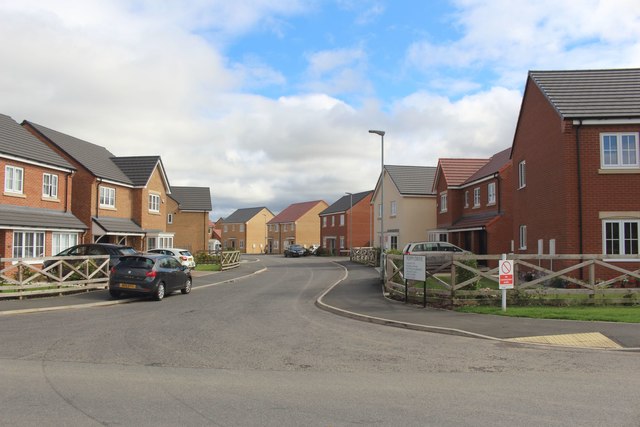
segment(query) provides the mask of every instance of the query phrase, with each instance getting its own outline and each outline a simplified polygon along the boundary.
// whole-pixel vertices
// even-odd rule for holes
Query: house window
[[[115,208],[115,188],[106,187],[100,186],[100,207]]]
[[[474,208],[475,208],[479,207],[481,202],[480,199],[481,198],[480,189],[479,187],[475,188],[474,189]]]
[[[331,226],[334,227],[335,225],[335,218],[334,214],[331,218]]]
[[[390,243],[391,249],[396,250],[398,249],[398,236],[396,235],[391,235],[390,238]]]
[[[397,216],[397,203],[396,201],[392,201],[390,205],[391,215],[393,217]]]
[[[274,224],[274,231],[277,232],[279,231],[279,224]]]
[[[638,158],[638,133],[616,133],[612,134],[601,134],[601,164],[602,168],[636,168],[640,166]]]
[[[382,213],[383,209],[382,208],[382,204],[378,204],[378,219],[382,218]]]
[[[440,194],[440,212],[447,212],[447,194],[448,193],[444,192]]]
[[[488,186],[488,205],[494,205],[496,202],[496,184],[494,183],[489,183]]]
[[[327,225],[327,217],[325,216],[326,217],[322,217],[322,226],[324,229]]]
[[[167,223],[169,224],[173,224],[173,213],[172,215],[171,213],[167,215]],[[208,234],[211,234],[211,230],[209,227],[208,232]]]
[[[526,187],[526,161],[524,160],[519,163],[518,168],[518,181],[519,189]]]
[[[57,199],[58,195],[58,175],[45,173],[43,176],[43,197],[52,198]]]
[[[239,247],[240,249],[244,249],[244,241],[242,238],[239,242]]]
[[[277,250],[279,246],[279,242],[278,240],[274,240],[273,243],[273,248]]]
[[[240,232],[244,232],[245,230],[245,226],[244,224],[240,224],[239,226],[239,230]]]
[[[603,222],[603,250],[606,255],[637,255],[639,252],[639,233],[640,221],[636,220],[608,220]]]
[[[5,166],[5,192],[9,193],[22,194],[23,192],[23,187],[24,171],[22,168],[11,166]]]
[[[346,215],[342,214],[340,216],[340,226],[344,226],[345,224],[345,216]]]
[[[295,231],[295,223],[291,223],[290,226],[291,224],[291,231]]]
[[[467,208],[469,207],[469,192],[467,191],[465,191],[464,196],[464,207]]]
[[[13,237],[13,249],[12,253],[14,258],[27,258],[44,257],[44,250],[45,232],[33,232],[25,231],[23,232],[14,232]]]
[[[519,230],[519,249],[526,250],[527,248],[527,226],[525,225],[520,225]]]
[[[288,230],[288,224],[283,224],[283,232],[287,232]]]
[[[229,232],[228,231],[228,225],[225,224],[223,227],[224,234],[225,233]]]
[[[340,236],[339,245],[340,243],[340,249],[344,249],[345,247],[345,238],[344,236]]]
[[[149,194],[148,204],[148,208],[150,212],[159,212],[160,210],[160,196],[156,194]]]
[[[70,247],[74,246],[78,244],[78,233],[52,233],[52,255],[58,254],[60,252]]]

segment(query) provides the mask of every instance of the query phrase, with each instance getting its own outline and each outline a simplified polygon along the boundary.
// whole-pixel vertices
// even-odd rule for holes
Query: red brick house
[[[89,228],[83,237],[83,242],[106,242],[130,245],[139,250],[173,246],[173,233],[166,231],[167,223],[167,197],[171,192],[169,184],[160,156],[116,157],[105,148],[25,120],[21,125],[76,169],[73,179],[73,196],[71,200],[71,212]]]
[[[296,203],[290,205],[277,215],[267,222],[267,229],[268,237],[267,248],[269,253],[273,253],[282,254],[284,250],[290,245],[295,243],[306,247],[320,243],[320,220],[319,213],[328,207],[328,204],[322,200]]]
[[[511,152],[513,175],[512,192],[514,249],[516,253],[604,254],[613,259],[620,255],[638,255],[640,224],[640,147],[640,69],[620,69],[616,70],[552,71],[531,71],[528,76]]]
[[[496,254],[510,252],[509,244],[512,230],[510,210],[511,177],[510,148],[496,154],[489,159],[439,159],[434,182],[434,190],[438,196],[437,215],[439,238],[450,242],[462,248],[477,254]]]
[[[0,258],[33,258],[54,255],[63,250],[78,243],[88,227],[71,213],[72,183],[76,168],[32,135],[10,117],[0,114],[0,173],[4,187],[0,197]]]
[[[320,213],[320,244],[330,252],[337,254],[341,251],[350,250],[351,247],[370,247],[372,243],[372,223],[373,215],[371,203],[373,191],[368,191],[345,195]]]

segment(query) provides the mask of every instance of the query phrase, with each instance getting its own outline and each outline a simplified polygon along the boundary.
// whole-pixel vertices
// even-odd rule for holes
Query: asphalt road
[[[354,425],[407,426],[567,426],[640,426],[640,359],[637,353],[527,347],[498,342],[394,328],[348,319],[319,309],[313,304],[320,294],[345,275],[343,267],[324,258],[287,258],[271,256],[260,258],[267,270],[249,278],[215,286],[204,287],[211,279],[197,278],[191,295],[174,294],[161,302],[146,301],[96,308],[5,316],[0,317],[0,425],[88,425],[341,426]]]

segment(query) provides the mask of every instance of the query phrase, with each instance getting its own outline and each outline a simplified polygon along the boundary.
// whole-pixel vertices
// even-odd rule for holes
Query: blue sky
[[[276,213],[291,203],[321,199],[331,204],[345,193],[372,190],[380,171],[380,139],[366,132],[370,129],[385,129],[385,164],[435,166],[441,157],[488,157],[511,144],[528,70],[640,67],[640,6],[637,0],[457,0],[451,1],[365,0],[0,0],[0,54],[4,61],[0,71],[0,112],[20,121],[27,119],[105,147],[116,155],[161,155],[171,184],[211,187],[215,219],[239,208],[266,206]]]

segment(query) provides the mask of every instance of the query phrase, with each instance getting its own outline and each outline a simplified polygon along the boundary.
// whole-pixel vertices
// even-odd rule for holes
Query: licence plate
[[[118,285],[120,288],[131,289],[136,289],[136,285],[134,284],[130,284],[122,283]]]

